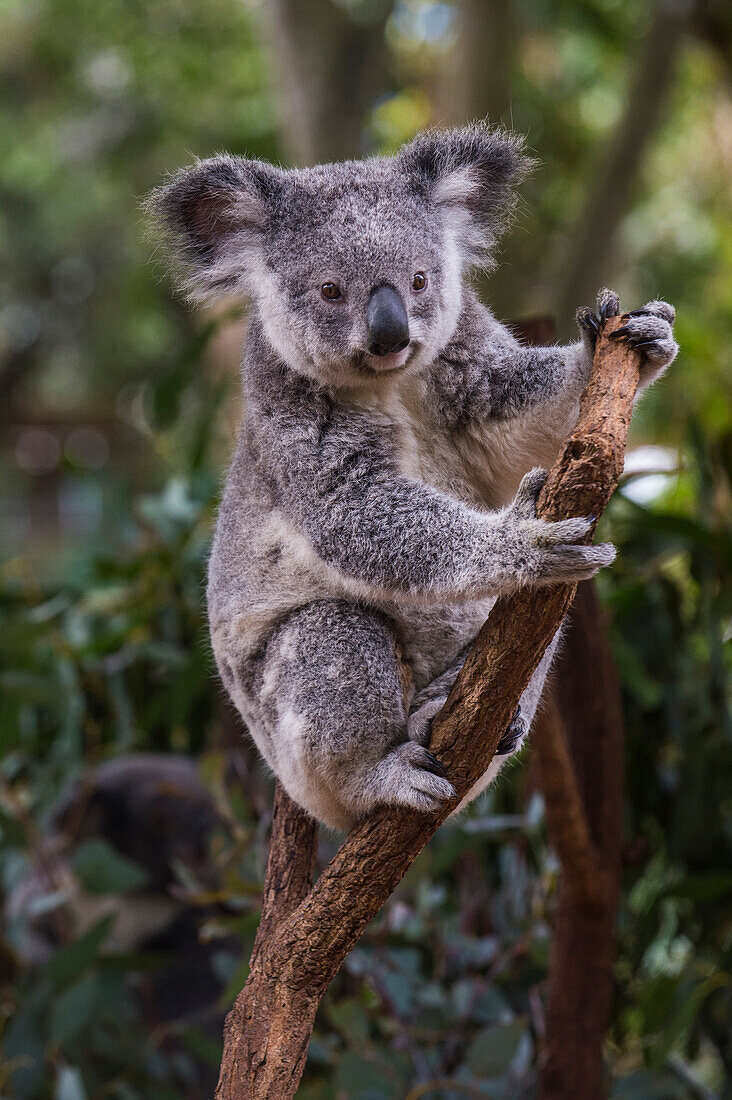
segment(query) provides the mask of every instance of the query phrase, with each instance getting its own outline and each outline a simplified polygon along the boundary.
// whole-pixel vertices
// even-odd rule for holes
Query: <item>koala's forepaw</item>
[[[495,756],[502,756],[509,755],[515,752],[522,742],[528,731],[527,723],[522,716],[520,706],[517,706],[512,718],[496,749]]]
[[[510,509],[518,519],[534,519],[536,515],[536,508],[539,495],[546,481],[548,474],[546,469],[539,467],[535,467],[522,478]]]
[[[623,340],[633,348],[643,353],[645,365],[641,372],[641,382],[645,382],[656,376],[672,362],[678,351],[678,346],[674,340],[672,327],[675,317],[675,309],[667,303],[658,300],[648,303],[642,308],[622,314],[623,325],[610,334],[610,338]]]
[[[407,720],[407,738],[423,746],[427,746],[430,742],[433,718],[442,708],[447,696],[428,700],[415,711],[410,714]]]
[[[584,338],[593,350],[600,330],[605,322],[610,317],[617,316],[620,312],[620,300],[617,293],[607,288],[603,288],[598,293],[594,311],[588,307],[581,307],[576,314],[576,321]]]
[[[537,520],[536,525],[541,524],[541,529],[533,533],[535,551],[528,581],[539,586],[555,583],[574,583],[591,578],[602,568],[610,565],[615,560],[616,550],[612,544],[585,545],[581,541],[589,532],[594,522],[591,517],[549,523]]]
[[[507,511],[504,530],[505,545],[511,548],[514,572],[526,583],[542,585],[561,582],[574,583],[592,577],[601,568],[612,563],[617,555],[611,544],[584,545],[583,541],[589,534],[595,522],[595,516],[573,518],[559,521],[547,521],[536,517],[536,503],[547,476],[545,469],[535,468],[522,479],[513,502]]]
[[[456,797],[456,792],[451,782],[446,778],[444,766],[425,748],[414,741],[408,741],[399,745],[386,755],[377,767],[379,787],[379,801],[384,803],[405,805],[424,812],[434,812],[446,801]]]

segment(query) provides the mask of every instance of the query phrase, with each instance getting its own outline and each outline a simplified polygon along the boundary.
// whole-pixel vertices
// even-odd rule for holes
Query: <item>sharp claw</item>
[[[617,315],[616,313],[612,312],[618,304],[617,297],[609,297],[601,304],[599,311],[599,315],[602,323],[606,322],[609,318]]]
[[[495,755],[498,756],[508,755],[515,750],[522,737],[522,733],[517,733],[519,734],[504,735],[497,747]]]
[[[610,333],[609,336],[611,339],[615,339],[620,338],[627,335],[630,331],[630,326],[624,325]]]
[[[635,350],[648,347],[655,346],[658,341],[651,339],[643,341],[633,342],[632,345]]]
[[[639,316],[651,315],[651,311],[647,309],[643,308],[639,308],[623,314],[622,319],[630,318],[634,317]]]
[[[425,763],[423,766],[424,770],[428,771],[440,777],[445,777],[447,773],[443,765],[433,754],[426,752],[425,755]]]

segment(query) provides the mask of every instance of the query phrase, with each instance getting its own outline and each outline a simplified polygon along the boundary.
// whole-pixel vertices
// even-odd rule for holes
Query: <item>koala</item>
[[[182,756],[137,753],[109,760],[65,786],[45,826],[42,850],[13,889],[5,912],[10,922],[18,926],[16,944],[22,957],[33,964],[45,961],[59,944],[57,910],[40,904],[49,891],[56,891],[57,906],[62,906],[76,932],[85,932],[101,917],[112,913],[116,919],[108,943],[116,951],[146,950],[152,940],[158,941],[173,925],[193,924],[193,911],[175,895],[176,867],[183,866],[199,880],[214,888],[207,854],[211,838],[222,822],[198,776],[194,760]],[[138,890],[125,894],[94,894],[84,889],[73,872],[73,855],[80,844],[97,839],[105,840],[119,855],[131,861],[143,872],[145,881]],[[48,867],[55,871],[55,881],[48,881]]]
[[[244,417],[221,505],[210,562],[208,600],[212,645],[222,680],[267,762],[293,799],[322,823],[343,830],[379,803],[404,805],[429,813],[457,795],[443,767],[428,749],[432,720],[446,698],[473,640],[499,594],[591,577],[615,558],[611,545],[583,545],[591,517],[548,523],[536,517],[535,502],[551,463],[575,423],[601,320],[620,309],[614,293],[601,291],[596,310],[579,311],[580,340],[566,347],[524,347],[477,298],[468,279],[475,266],[489,267],[515,204],[517,184],[532,165],[519,135],[479,125],[420,134],[395,155],[293,170],[241,158],[220,155],[177,174],[151,197],[149,206],[165,232],[181,287],[195,303],[239,293],[252,303],[243,360]],[[642,350],[644,387],[660,374],[676,355],[672,307],[658,300],[626,316],[618,336]],[[472,799],[496,776],[504,758],[519,749],[531,724],[556,645],[556,638],[528,686],[493,763],[462,804]]]

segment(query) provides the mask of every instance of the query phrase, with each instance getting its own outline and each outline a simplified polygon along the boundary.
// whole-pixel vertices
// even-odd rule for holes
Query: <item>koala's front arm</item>
[[[523,469],[537,462],[548,465],[576,423],[580,398],[590,377],[596,335],[604,318],[619,313],[619,301],[614,291],[600,290],[595,311],[581,308],[576,315],[582,339],[568,346],[524,346],[483,307],[470,299],[454,340],[440,359],[459,381],[457,408],[461,423],[484,427],[489,431],[502,426],[507,460],[523,462]],[[622,317],[626,323],[617,334],[644,352],[638,395],[661,375],[679,351],[672,334],[674,309],[665,302],[655,301]]]
[[[469,302],[456,335],[438,360],[435,382],[444,392],[443,403],[453,421],[452,431],[468,431],[484,441],[492,470],[515,485],[522,473],[533,465],[550,465],[560,447],[574,426],[579,410],[579,400],[589,378],[593,349],[589,340],[566,346],[532,347],[523,345],[481,305]]]
[[[334,403],[322,393],[305,397],[300,389],[297,400],[256,419],[268,427],[259,452],[266,456],[284,514],[291,517],[324,564],[335,571],[352,596],[410,603],[482,598],[525,585],[577,580],[588,577],[614,557],[611,547],[579,545],[590,524],[583,518],[550,524],[535,517],[533,504],[544,480],[542,470],[526,477],[512,506],[497,512],[481,512],[398,472],[391,430],[350,406]]]

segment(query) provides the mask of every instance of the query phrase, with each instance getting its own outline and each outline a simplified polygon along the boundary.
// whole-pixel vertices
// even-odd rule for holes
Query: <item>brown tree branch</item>
[[[216,1100],[281,1100],[293,1096],[300,1078],[319,1001],[348,952],[441,823],[455,807],[454,802],[433,815],[423,815],[406,809],[382,807],[356,825],[308,895],[260,944],[247,981],[227,1019],[221,1075]],[[567,611],[574,595],[575,587],[562,585],[551,588],[527,589],[497,601],[433,727],[431,750],[441,759],[461,799],[486,770],[521,695]],[[639,356],[606,335],[621,323],[612,318],[598,341],[591,380],[583,397],[578,423],[548,478],[537,505],[539,515],[550,520],[588,514],[601,514],[621,474],[628,426],[638,379]]]

